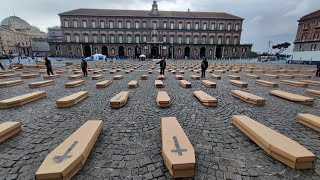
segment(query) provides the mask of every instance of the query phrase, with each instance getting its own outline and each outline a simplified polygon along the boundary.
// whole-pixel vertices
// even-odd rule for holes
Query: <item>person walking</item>
[[[0,66],[2,70],[5,70],[1,62],[0,61]]]
[[[47,70],[47,74],[50,75],[50,72],[53,76],[54,74],[52,70],[52,67],[51,62],[48,58],[46,53],[45,55],[45,63]]]
[[[319,77],[320,77],[320,62],[318,62],[317,67],[316,76]]]
[[[201,73],[202,71],[201,76],[203,78],[205,78],[205,74],[206,70],[208,67],[208,60],[207,62],[206,58],[204,58],[201,64]]]
[[[164,75],[164,73],[166,66],[166,59],[164,56],[161,61],[160,61],[155,64],[160,64],[160,75]]]
[[[83,73],[84,77],[87,77],[87,61],[83,58],[82,57],[81,66]]]

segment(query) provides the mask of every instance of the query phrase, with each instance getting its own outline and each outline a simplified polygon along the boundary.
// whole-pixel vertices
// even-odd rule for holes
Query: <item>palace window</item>
[[[212,35],[210,38],[210,44],[213,44],[214,42],[214,37]]]
[[[165,36],[163,36],[163,42],[165,43],[167,41],[167,37]]]
[[[316,49],[316,45],[318,44],[312,44],[311,47],[311,51],[315,51]]]
[[[206,36],[202,36],[202,44],[205,44],[206,42]]]
[[[313,39],[316,40],[318,39],[319,34],[314,34]]]
[[[96,28],[96,22],[94,21],[92,21],[92,28]]]
[[[234,53],[236,53],[236,48],[233,48],[232,51]]]
[[[115,40],[114,35],[110,35],[110,43],[115,43]]]
[[[211,23],[211,30],[215,30],[215,23]]]
[[[78,22],[79,21],[75,20],[73,22],[73,27],[77,28],[78,26]]]
[[[104,35],[101,36],[102,43],[106,43],[106,36]]]
[[[66,34],[66,40],[67,42],[71,42],[71,36],[68,34]]]
[[[218,43],[219,45],[222,44],[222,37],[220,37],[222,36],[218,37]]]
[[[171,22],[170,25],[170,29],[174,29],[174,22]]]
[[[127,29],[130,29],[131,28],[131,24],[132,23],[128,22],[126,24]]]
[[[203,23],[203,30],[207,30],[207,23]]]
[[[122,21],[118,21],[118,28],[122,28]]]
[[[153,22],[152,25],[153,25],[153,29],[157,29],[157,22]]]
[[[105,28],[105,22],[104,21],[100,21],[100,26],[101,28]]]
[[[235,29],[236,31],[240,30],[240,25],[238,24],[235,25]]]
[[[234,37],[234,45],[238,44],[238,37]]]
[[[301,44],[299,47],[299,51],[304,51],[304,46]]]
[[[128,43],[132,43],[132,36],[130,35],[127,36],[127,41]]]
[[[89,42],[89,37],[86,33],[84,36],[84,42],[87,43]]]
[[[228,24],[227,26],[227,30],[230,31],[231,29],[231,24]]]
[[[186,44],[190,44],[190,36],[187,36],[186,39]]]
[[[119,43],[123,43],[123,35],[119,35],[118,37],[118,41]]]
[[[98,38],[97,35],[93,35],[93,42],[96,43],[98,42]]]
[[[174,36],[170,36],[170,43],[173,43],[174,41]]]
[[[80,38],[78,34],[76,34],[75,37],[75,42],[79,43],[80,42]]]
[[[163,28],[167,28],[167,22],[164,22],[163,24]]]
[[[145,22],[143,22],[143,28],[146,28],[147,27],[147,23]]]
[[[178,36],[178,44],[181,44],[182,42],[182,36]]]
[[[306,40],[306,36],[302,36],[301,40],[304,41]]]
[[[178,29],[182,29],[182,25],[184,24],[180,23],[178,25]]]
[[[305,23],[304,26],[303,30],[304,29],[305,30],[309,29],[309,23]]]
[[[140,43],[140,36],[138,35],[135,36],[136,43]]]
[[[226,43],[227,45],[230,44],[230,37],[226,37]]]
[[[114,23],[115,22],[111,21],[109,23],[109,28],[114,28]]]
[[[246,53],[246,48],[242,48],[242,53]]]
[[[64,20],[64,25],[65,27],[69,27],[69,21],[68,20]]]
[[[199,23],[195,23],[195,30],[198,30],[199,28]]]
[[[139,22],[135,22],[135,28],[138,29],[139,29]]]
[[[197,44],[198,42],[198,36],[195,36],[194,39],[194,44]]]
[[[190,30],[191,28],[191,23],[188,22],[187,25],[187,29]]]
[[[143,37],[143,42],[147,42],[147,36],[145,34]]]
[[[224,24],[222,23],[220,23],[219,26],[219,30],[223,30],[223,28]]]

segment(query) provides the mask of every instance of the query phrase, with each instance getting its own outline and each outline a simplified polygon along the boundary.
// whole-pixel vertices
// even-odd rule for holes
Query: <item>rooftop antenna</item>
[[[189,14],[190,10],[188,7],[188,12]]]

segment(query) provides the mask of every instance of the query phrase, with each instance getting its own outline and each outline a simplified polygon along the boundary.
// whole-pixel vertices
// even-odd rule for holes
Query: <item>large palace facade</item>
[[[196,59],[202,57],[207,57],[208,59],[219,58],[244,58],[250,56],[252,44],[240,44],[243,20],[245,19],[226,13],[207,12],[175,11],[158,11],[158,6],[156,1],[153,2],[151,11],[137,10],[86,9],[77,9],[59,14],[61,23],[62,38],[62,42],[49,42],[52,55],[73,56],[90,56],[97,53],[103,54],[109,57],[130,58],[135,58],[142,54],[148,57],[156,57],[167,56],[168,58],[191,59]]]

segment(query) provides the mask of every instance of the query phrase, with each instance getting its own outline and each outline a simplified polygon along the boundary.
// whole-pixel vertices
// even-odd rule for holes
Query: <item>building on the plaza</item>
[[[32,38],[31,41],[32,39],[31,43],[31,47],[33,54],[40,55],[48,54],[50,51],[49,42],[48,44],[48,39],[46,38]]]
[[[320,61],[320,10],[313,12],[302,17],[298,20],[298,27],[296,37],[294,43],[294,48],[292,56],[293,61],[294,60],[311,61]]]
[[[210,12],[174,11],[159,11],[157,2],[153,1],[152,10],[122,10],[100,9],[78,9],[58,14],[60,17],[63,42],[59,43],[49,43],[51,47],[51,54],[56,55],[61,54],[67,56],[89,56],[96,53],[100,53],[110,57],[129,58],[137,57],[141,54],[151,57],[156,57],[165,56],[177,58],[197,58],[201,57],[214,58],[230,57],[237,58],[242,58],[250,56],[252,44],[240,44],[241,34],[242,30],[243,18],[233,15],[225,13]]]
[[[33,37],[34,38],[46,38],[47,34],[43,32],[41,32],[39,28],[30,25],[29,23],[22,19],[16,16],[11,16],[2,20],[0,26],[0,47],[2,50],[4,54],[23,54],[28,55],[32,54],[32,50],[31,46]]]
[[[60,27],[54,26],[56,27],[52,27],[48,28],[48,42],[50,45],[50,49],[51,55],[60,56],[62,55],[61,43],[63,42],[62,31]]]

